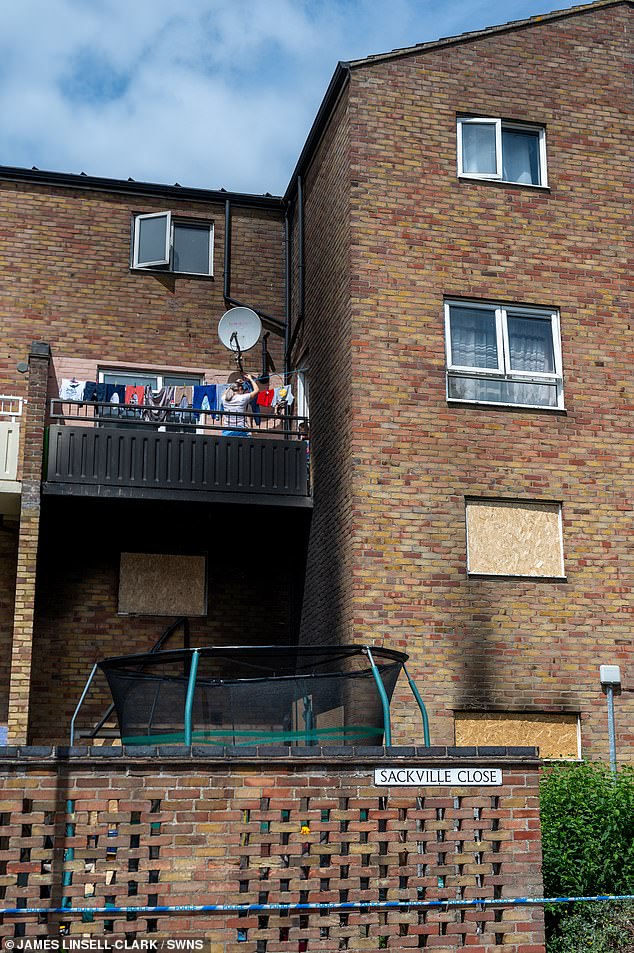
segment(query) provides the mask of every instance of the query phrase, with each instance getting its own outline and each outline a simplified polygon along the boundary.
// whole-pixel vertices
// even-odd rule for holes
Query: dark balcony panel
[[[52,425],[49,429],[48,457],[44,475],[44,492],[148,498],[194,498],[199,494],[210,498],[218,493],[277,498],[292,497],[299,504],[308,502],[309,494],[305,444],[302,440],[225,437],[211,433],[201,434],[77,426]]]

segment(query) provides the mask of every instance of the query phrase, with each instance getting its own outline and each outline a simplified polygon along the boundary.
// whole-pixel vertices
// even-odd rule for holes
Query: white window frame
[[[296,416],[303,417],[309,417],[309,390],[308,359],[300,359],[299,363],[303,366],[297,373],[296,380],[295,408],[293,412]]]
[[[203,383],[203,375],[199,374],[182,374],[178,372],[166,370],[159,371],[140,368],[131,368],[103,367],[98,370],[98,383],[104,383],[104,379],[105,375],[124,375],[132,377],[136,375],[155,378],[157,382],[156,390],[160,390],[164,386],[164,379],[172,377],[181,377],[188,382],[180,386],[195,386]]]
[[[214,224],[207,221],[194,219],[174,218],[169,210],[155,213],[137,214],[133,216],[132,268],[138,270],[154,270],[167,271],[172,274],[188,275],[202,277],[213,277],[214,228]],[[174,232],[176,226],[193,228],[208,231],[209,238],[208,272],[188,272],[175,269],[173,264]],[[144,220],[152,218],[164,218],[166,223],[165,230],[165,253],[164,258],[151,261],[139,261],[140,232],[139,223]]]
[[[171,211],[145,214],[135,216],[134,221],[133,266],[135,268],[145,269],[152,268],[163,265],[169,265],[171,249]],[[160,218],[165,218],[165,247],[163,257],[155,260],[140,261],[140,238],[141,230],[139,226],[142,221]]]
[[[528,188],[548,188],[546,137],[545,128],[537,124],[505,121],[497,118],[469,116],[457,118],[457,168],[459,177],[480,180],[500,181]],[[503,178],[503,154],[502,133],[503,129],[520,132],[539,133],[539,163],[540,181],[536,183],[525,183],[508,180]],[[489,124],[495,126],[496,156],[496,173],[479,173],[467,172],[463,170],[463,144],[462,127],[469,124]]]
[[[546,411],[563,409],[563,369],[559,312],[555,309],[544,309],[531,306],[511,305],[502,305],[491,302],[475,302],[459,299],[448,299],[444,304],[447,380],[446,400],[451,403],[465,403],[484,404],[491,406],[532,407]],[[490,312],[495,310],[496,344],[498,363],[498,368],[472,367],[453,363],[452,356],[451,327],[451,310],[454,306]],[[550,321],[555,368],[554,372],[531,372],[512,370],[510,362],[510,347],[508,331],[508,316],[527,316]],[[519,383],[553,383],[557,385],[557,404],[552,406],[540,404],[527,404],[516,402],[484,401],[449,395],[449,381],[451,377],[477,377],[500,380],[507,380]]]

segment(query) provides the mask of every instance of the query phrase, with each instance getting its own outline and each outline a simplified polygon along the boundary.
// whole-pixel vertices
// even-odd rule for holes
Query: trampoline
[[[426,712],[419,694],[405,667],[407,654],[383,647],[352,645],[326,647],[275,645],[259,646],[201,647],[113,657],[95,664],[74,715],[70,730],[72,744],[75,719],[96,671],[101,670],[108,681],[119,726],[121,743],[128,746],[149,745],[199,744],[244,746],[273,744],[289,746],[334,745],[391,745],[390,703],[399,675],[404,671],[423,719],[425,743],[429,743]]]

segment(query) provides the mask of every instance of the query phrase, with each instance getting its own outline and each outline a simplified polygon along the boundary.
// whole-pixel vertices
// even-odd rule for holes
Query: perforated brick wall
[[[213,953],[285,953],[308,951],[433,949],[447,952],[468,948],[476,953],[544,953],[541,908],[462,907],[289,911],[160,914],[140,913],[71,914],[75,907],[155,905],[309,903],[495,899],[541,894],[537,762],[519,749],[462,749],[451,756],[441,749],[391,749],[387,760],[383,749],[317,749],[289,758],[288,749],[261,749],[259,760],[248,752],[229,754],[207,748],[205,760],[172,749],[171,758],[152,760],[145,748],[99,759],[31,747],[9,761],[10,749],[0,750],[0,891],[3,907],[65,907],[68,914],[4,916],[0,936],[57,936],[60,932],[93,937],[207,937]],[[375,765],[408,766],[422,763],[439,768],[483,764],[502,768],[503,785],[489,788],[376,787],[372,778]]]

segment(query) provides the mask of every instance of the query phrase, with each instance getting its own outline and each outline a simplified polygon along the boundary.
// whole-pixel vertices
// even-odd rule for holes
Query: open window
[[[505,121],[495,118],[473,117],[460,117],[457,121],[458,176],[494,180],[530,186],[547,186],[545,131],[543,127]]]
[[[169,211],[136,215],[133,220],[132,267],[136,269],[161,270],[184,274],[209,276],[213,275],[213,224],[197,220],[175,219]]]
[[[459,301],[445,301],[445,321],[447,352],[447,400],[504,404],[557,409],[563,407],[563,381],[559,318],[558,312],[530,307],[500,305]]]

